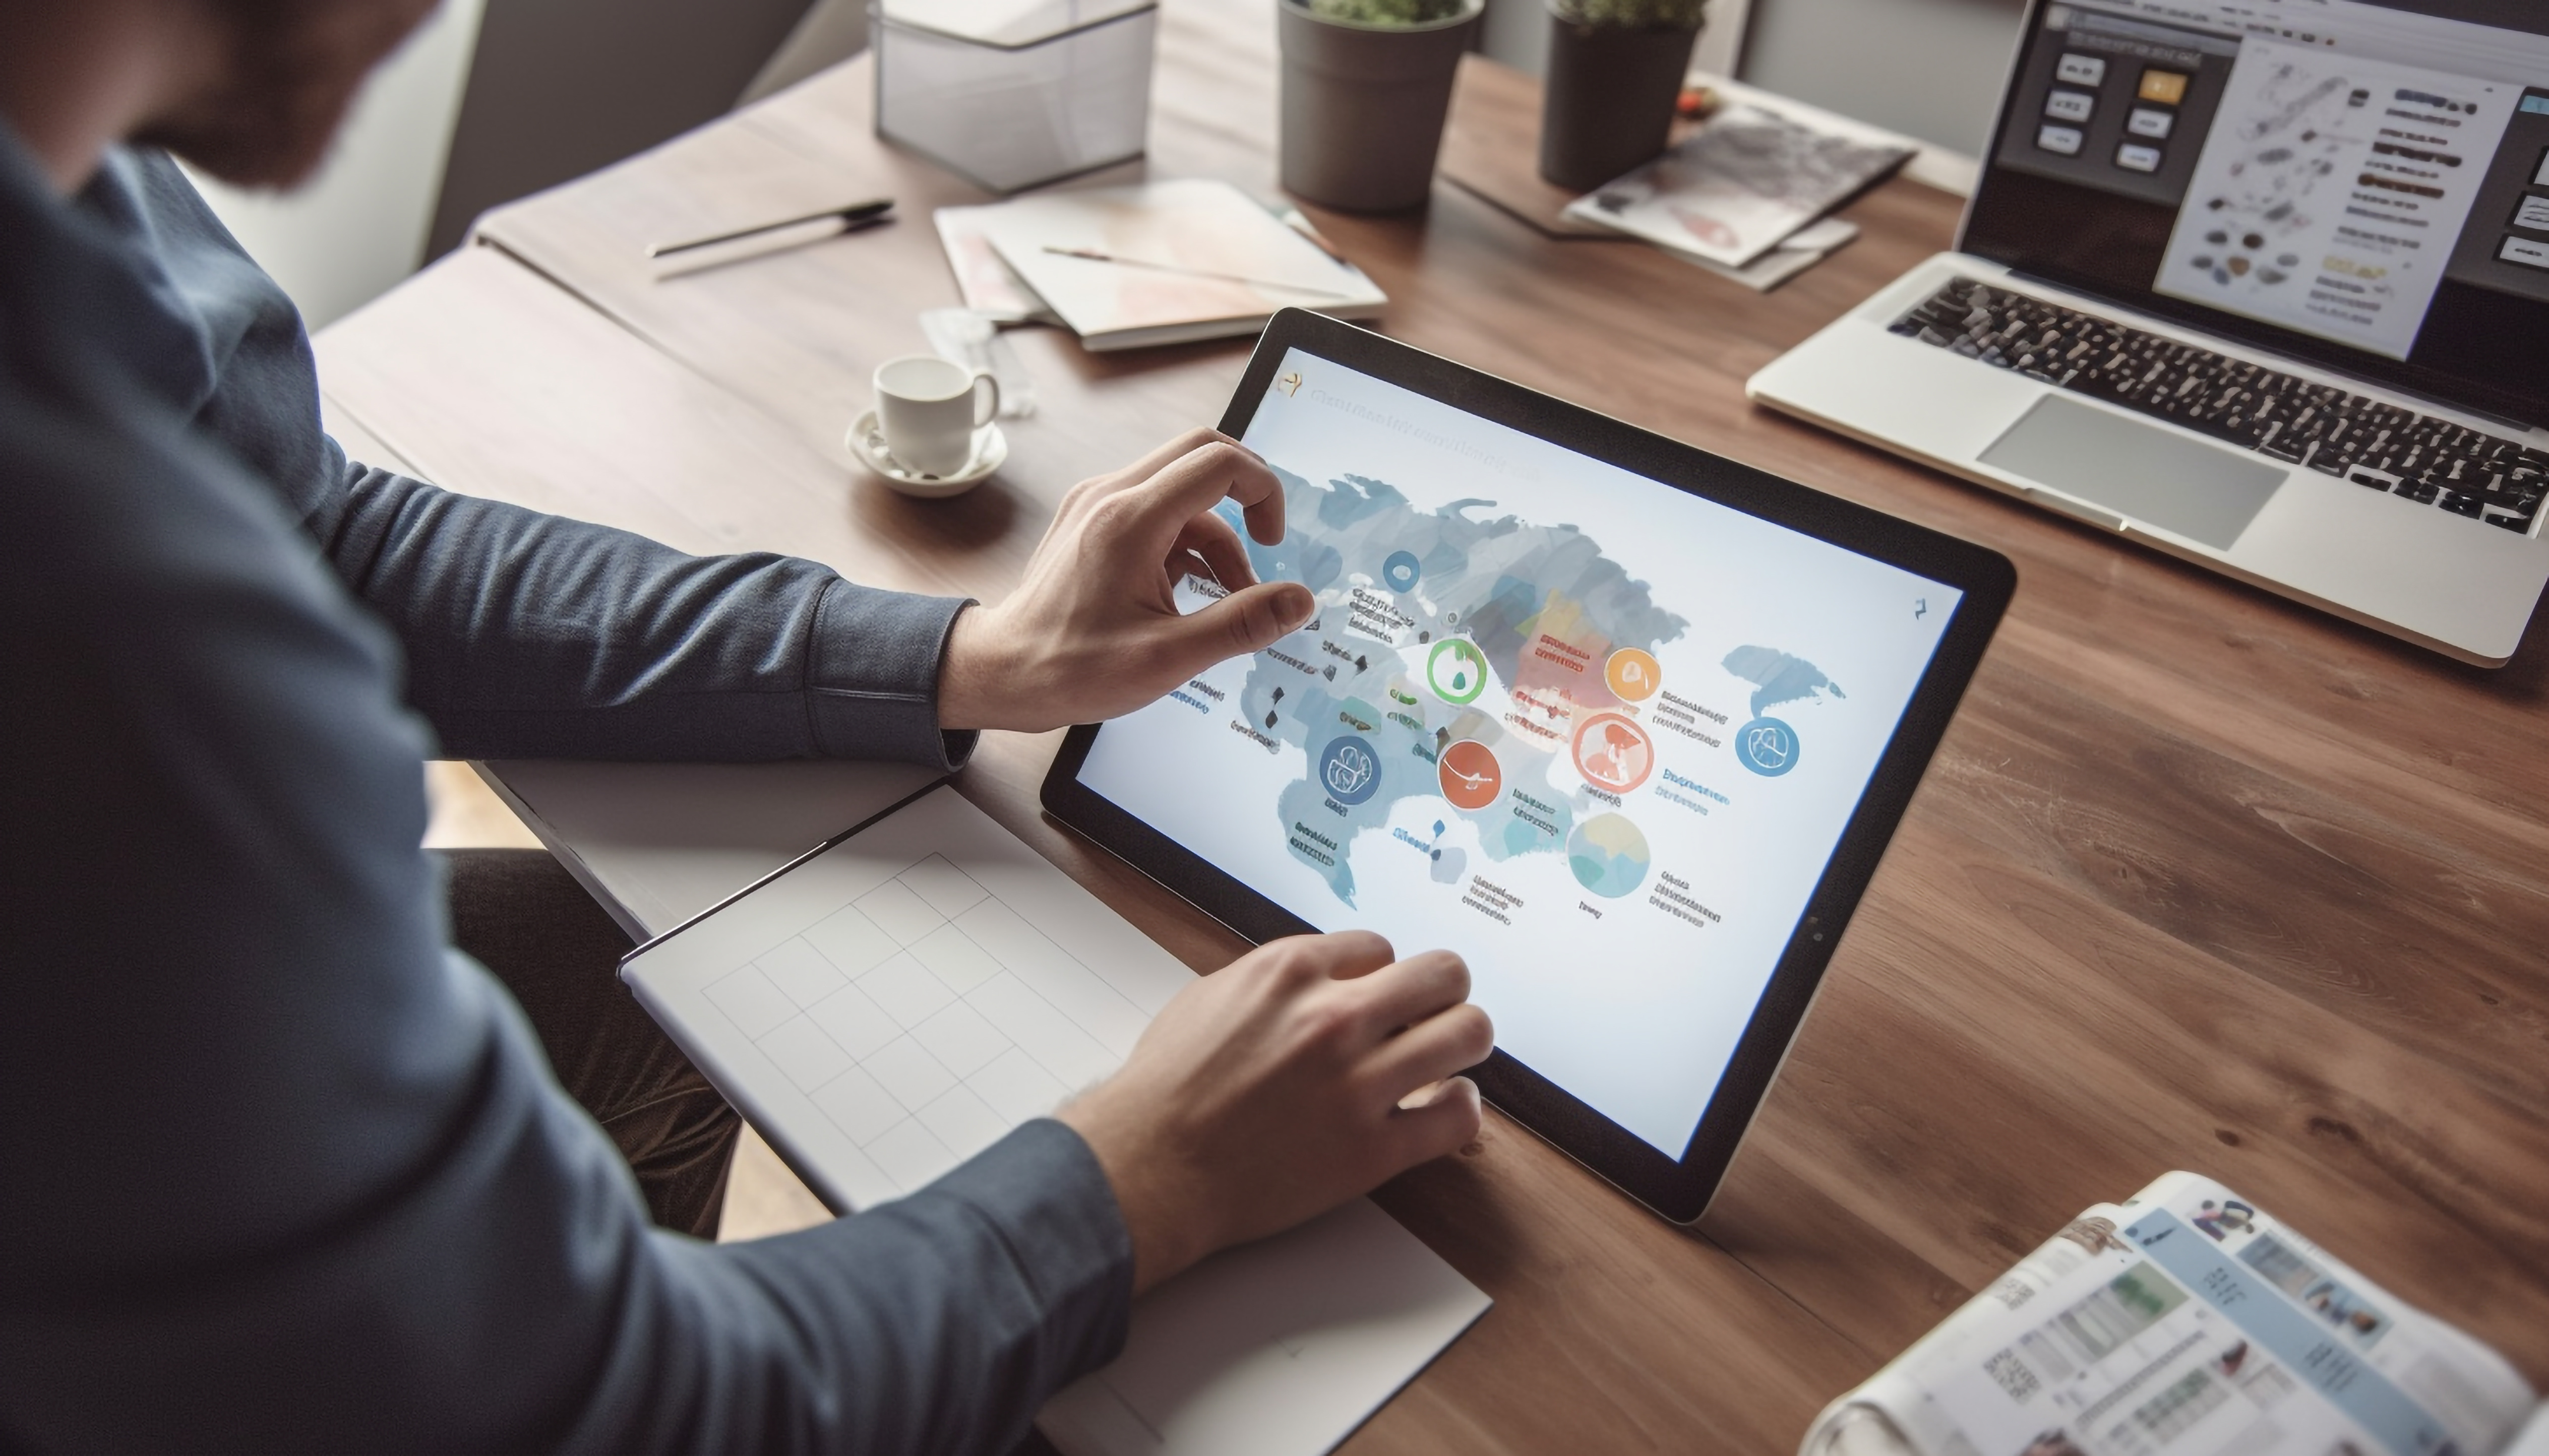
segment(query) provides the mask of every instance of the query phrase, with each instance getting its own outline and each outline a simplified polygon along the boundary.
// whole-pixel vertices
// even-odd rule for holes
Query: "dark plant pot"
[[[1658,155],[1664,146],[1699,28],[1622,29],[1579,26],[1552,13],[1553,35],[1547,65],[1539,168],[1542,178],[1568,191],[1589,192]]]
[[[1297,0],[1276,0],[1281,56],[1280,180],[1285,190],[1309,202],[1348,212],[1384,212],[1416,208],[1427,201],[1459,58],[1471,45],[1483,8],[1481,0],[1469,0],[1457,18],[1416,27],[1383,29],[1312,16]]]

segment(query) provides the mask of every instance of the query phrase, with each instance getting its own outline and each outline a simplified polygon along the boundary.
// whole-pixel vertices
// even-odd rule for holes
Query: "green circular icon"
[[[1470,703],[1480,695],[1486,683],[1486,666],[1482,655],[1474,644],[1460,638],[1448,638],[1435,645],[1427,661],[1426,674],[1429,688],[1440,698],[1455,705]]]

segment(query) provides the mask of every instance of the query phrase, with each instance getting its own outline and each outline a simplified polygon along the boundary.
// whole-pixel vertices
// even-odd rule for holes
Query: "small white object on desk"
[[[972,457],[953,474],[937,476],[911,470],[895,459],[886,442],[875,410],[863,412],[851,426],[845,441],[854,455],[897,493],[920,499],[945,499],[963,494],[997,471],[1005,463],[1009,447],[998,424],[987,424],[976,432]]]
[[[983,444],[980,431],[998,414],[1000,389],[994,375],[933,354],[903,356],[879,365],[872,376],[879,432],[894,460],[914,476],[941,479],[961,473],[979,457]]]

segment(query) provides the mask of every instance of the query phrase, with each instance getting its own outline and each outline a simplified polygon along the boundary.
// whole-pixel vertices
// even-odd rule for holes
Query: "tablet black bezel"
[[[1822,975],[2016,588],[2015,568],[1995,552],[1734,462],[1319,315],[1288,309],[1270,319],[1219,428],[1242,438],[1287,350],[1293,346],[1621,468],[1955,588],[1963,596],[1840,840],[1681,1158],[1671,1158],[1500,1049],[1471,1073],[1489,1102],[1672,1223],[1689,1224],[1703,1213],[1793,1039]],[[1316,929],[1091,789],[1077,778],[1102,724],[1072,728],[1043,782],[1042,804],[1052,817],[1108,850],[1254,944]]]

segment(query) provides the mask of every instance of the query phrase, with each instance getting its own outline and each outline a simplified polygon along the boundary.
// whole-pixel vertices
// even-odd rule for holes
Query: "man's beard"
[[[222,74],[213,84],[134,134],[135,142],[165,147],[215,177],[241,186],[289,189],[317,171],[365,77],[432,9],[437,0],[201,0],[224,31],[230,54]]]

